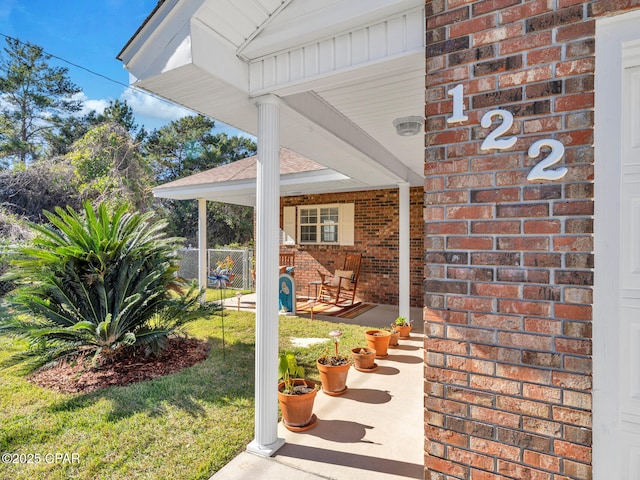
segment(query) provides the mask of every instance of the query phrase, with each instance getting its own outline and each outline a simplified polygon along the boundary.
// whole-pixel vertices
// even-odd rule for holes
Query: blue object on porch
[[[283,273],[279,275],[279,312],[295,314],[296,312],[296,300],[295,296],[296,294],[295,279],[289,274]]]

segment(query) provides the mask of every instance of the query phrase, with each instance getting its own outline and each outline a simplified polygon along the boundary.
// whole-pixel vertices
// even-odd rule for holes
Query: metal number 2
[[[481,150],[500,149],[507,149],[511,147],[516,143],[517,139],[515,136],[500,139],[499,137],[505,134],[510,129],[513,124],[513,116],[511,112],[501,109],[486,112],[481,119],[481,126],[488,129],[492,124],[492,120],[494,116],[500,116],[502,119],[502,123],[489,133],[489,134],[484,140],[481,146]]]
[[[552,139],[542,139],[533,143],[528,150],[528,155],[531,159],[540,156],[541,148],[545,146],[551,148],[549,154],[534,166],[529,173],[527,177],[527,181],[540,180],[558,180],[564,177],[568,171],[567,167],[562,167],[555,169],[546,169],[559,162],[564,155],[565,147],[560,141]]]

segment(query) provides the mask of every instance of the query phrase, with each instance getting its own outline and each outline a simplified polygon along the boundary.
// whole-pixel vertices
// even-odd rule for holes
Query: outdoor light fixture
[[[419,133],[424,123],[423,117],[417,116],[409,116],[397,118],[393,120],[393,124],[396,129],[398,135],[403,136],[410,136],[415,135]]]

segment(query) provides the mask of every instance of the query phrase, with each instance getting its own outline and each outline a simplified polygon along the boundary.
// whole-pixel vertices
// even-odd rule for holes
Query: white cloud
[[[133,111],[136,117],[144,117],[165,122],[169,122],[187,116],[194,115],[194,112],[180,106],[175,105],[165,100],[160,99],[151,95],[130,89],[126,89],[121,96],[121,100],[126,101]]]
[[[89,99],[84,92],[79,92],[73,96],[73,100],[79,100],[83,102],[83,106],[81,110],[74,115],[79,116],[77,117],[83,116],[95,110],[99,114],[103,113],[104,109],[109,105],[109,100],[105,99]]]

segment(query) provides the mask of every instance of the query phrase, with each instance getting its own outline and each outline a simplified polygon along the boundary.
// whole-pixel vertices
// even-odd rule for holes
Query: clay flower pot
[[[357,348],[352,349],[352,354],[354,361],[354,367],[359,371],[373,371],[378,367],[375,363],[376,351],[370,348],[357,347]]]
[[[410,339],[410,332],[412,328],[412,325],[397,326],[396,324],[395,328],[399,331],[399,338],[402,339]]]
[[[391,330],[391,334],[389,343],[389,347],[395,347],[399,345],[399,339],[400,335],[399,331],[395,329],[395,327]]]
[[[377,330],[369,330],[365,332],[365,336],[368,344],[368,347],[374,349],[376,352],[376,358],[384,358],[388,355],[387,352],[391,335],[390,331],[381,330],[375,329]]]
[[[292,431],[301,431],[309,429],[315,426],[317,419],[313,413],[313,407],[318,388],[315,382],[305,379],[297,379],[293,380],[296,387],[306,384],[313,389],[307,393],[291,394],[285,394],[281,391],[284,387],[284,381],[278,385],[278,398],[282,414],[283,423],[286,428]]]
[[[347,357],[339,357],[330,356],[326,357],[322,357],[317,360],[317,366],[320,376],[323,393],[333,396],[343,395],[347,391],[346,380],[351,365]],[[343,364],[335,365],[336,361],[331,361],[336,358],[347,359]],[[325,362],[322,360],[328,360]]]

